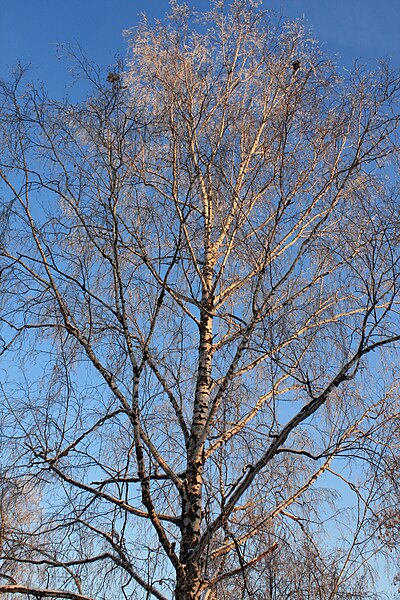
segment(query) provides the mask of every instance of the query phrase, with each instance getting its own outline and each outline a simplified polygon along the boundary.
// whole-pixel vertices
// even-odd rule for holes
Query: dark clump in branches
[[[292,66],[293,74],[294,74],[300,69],[301,65],[300,61],[299,60],[295,60],[294,62],[293,60]]]

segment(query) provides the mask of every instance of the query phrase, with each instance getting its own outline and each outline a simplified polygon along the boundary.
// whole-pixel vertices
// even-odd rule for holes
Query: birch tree
[[[1,593],[77,599],[146,598],[187,600],[240,598],[321,599],[368,597],[374,593],[373,559],[391,549],[398,521],[398,380],[395,365],[399,331],[399,212],[396,175],[399,78],[385,63],[372,72],[359,65],[344,74],[325,56],[300,22],[279,22],[251,1],[234,1],[230,7],[218,1],[202,16],[175,2],[164,22],[147,22],[126,33],[129,47],[126,66],[119,64],[108,74],[77,55],[74,70],[89,83],[87,98],[80,102],[50,100],[45,91],[25,84],[22,68],[1,85],[1,248],[2,437],[8,441],[1,460],[12,482],[29,482],[40,491],[40,506],[33,524],[20,526],[18,552],[9,553],[2,537]]]

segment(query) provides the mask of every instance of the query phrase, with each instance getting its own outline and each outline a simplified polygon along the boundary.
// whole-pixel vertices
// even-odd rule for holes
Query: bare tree
[[[75,599],[124,597],[188,600],[234,598],[365,598],[375,589],[371,561],[384,553],[399,519],[395,508],[398,455],[398,381],[393,367],[399,334],[399,232],[396,176],[399,78],[384,63],[373,73],[359,66],[343,76],[298,23],[277,24],[251,1],[234,1],[228,10],[221,1],[200,17],[175,2],[167,19],[154,25],[145,21],[128,35],[130,51],[126,67],[103,73],[78,55],[74,66],[92,85],[85,102],[53,102],[44,91],[25,84],[21,68],[10,83],[1,83],[1,238],[2,346],[7,376],[3,384],[3,435],[9,442],[2,458],[13,482],[30,482],[41,489],[40,514],[19,538],[20,550],[12,555],[3,544],[3,577],[11,576],[0,592]],[[6,570],[22,565],[17,579]]]

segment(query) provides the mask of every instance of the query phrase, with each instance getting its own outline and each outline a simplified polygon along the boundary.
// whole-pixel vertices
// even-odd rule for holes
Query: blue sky
[[[92,60],[105,67],[113,63],[116,52],[124,54],[125,46],[121,31],[135,25],[141,12],[145,12],[152,17],[161,17],[168,8],[168,0],[57,0],[0,0],[0,77],[5,77],[8,68],[14,66],[19,59],[23,64],[31,63],[34,68],[33,77],[45,81],[51,92],[60,92],[68,80],[65,63],[56,58],[56,47],[58,43],[79,43]],[[346,67],[350,66],[353,59],[359,58],[364,61],[373,62],[382,57],[390,57],[395,67],[400,67],[400,0],[264,0],[263,7],[273,9],[291,18],[303,17],[330,55],[339,53],[341,64]],[[189,4],[205,9],[209,4],[208,0],[189,0]]]

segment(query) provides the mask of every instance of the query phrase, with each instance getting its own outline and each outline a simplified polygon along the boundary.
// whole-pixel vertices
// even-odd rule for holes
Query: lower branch
[[[46,589],[34,588],[29,586],[19,585],[8,585],[0,586],[0,594],[6,593],[13,594],[22,594],[31,595],[37,598],[58,598],[70,600],[94,600],[91,597],[68,591]]]
[[[222,574],[218,576],[211,580],[210,585],[214,585],[228,578],[232,577],[241,573],[245,571],[254,565],[274,552],[278,546],[277,542],[273,543],[268,549],[253,559],[241,566],[231,571]]]

